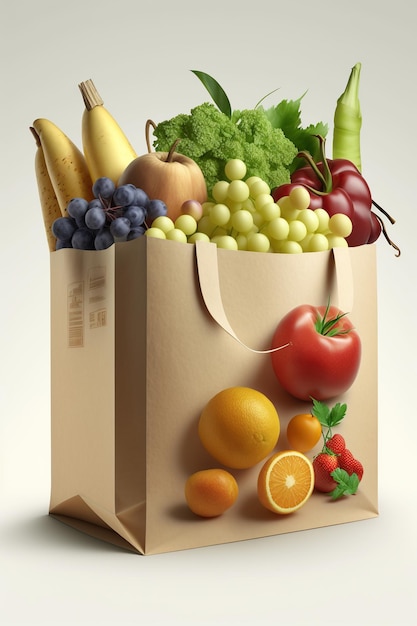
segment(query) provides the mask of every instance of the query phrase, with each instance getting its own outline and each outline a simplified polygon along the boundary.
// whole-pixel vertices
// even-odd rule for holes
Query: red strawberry
[[[337,484],[331,476],[331,472],[338,468],[339,464],[337,456],[322,452],[315,457],[313,461],[313,467],[315,475],[315,489],[322,492],[327,493],[332,491],[336,488]]]
[[[346,445],[345,440],[343,436],[339,434],[334,434],[326,443],[326,447],[334,453],[334,454],[339,455],[345,450]]]
[[[355,472],[361,481],[364,471],[363,465],[353,455],[349,449],[345,448],[340,455],[339,460],[339,466],[343,469],[351,476]]]

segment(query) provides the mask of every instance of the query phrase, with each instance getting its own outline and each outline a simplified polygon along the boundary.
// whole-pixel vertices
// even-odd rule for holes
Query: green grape
[[[246,233],[250,231],[254,224],[253,217],[252,213],[243,209],[231,215],[231,224],[234,229],[240,233]]]
[[[175,241],[183,243],[187,243],[187,237],[185,233],[181,230],[177,228],[175,228],[166,233],[166,239]]]
[[[274,219],[280,216],[281,211],[279,205],[273,201],[263,205],[259,210],[259,212],[263,217],[266,222],[269,222]]]
[[[230,211],[226,204],[220,203],[216,203],[211,209],[209,215],[210,219],[214,225],[218,226],[222,226],[227,224],[230,218]]]
[[[319,218],[313,210],[309,209],[304,209],[299,212],[297,219],[305,224],[307,229],[308,233],[313,233],[317,231],[319,227]]]
[[[315,252],[324,251],[329,249],[329,243],[327,238],[324,234],[320,233],[314,233],[310,239],[308,247],[308,252]]]
[[[249,251],[264,252],[268,252],[270,248],[270,243],[269,238],[265,234],[261,233],[253,233],[248,237],[247,244],[247,248]]]
[[[265,220],[262,214],[257,211],[252,214],[254,224],[259,230],[265,224]]]
[[[202,232],[196,232],[194,233],[188,237],[188,243],[196,243],[196,241],[201,241],[199,240],[210,242],[210,237],[204,233]]]
[[[298,243],[301,245],[303,252],[309,252],[309,247],[311,238],[313,237],[314,233],[307,233],[306,237]]]
[[[212,234],[211,239],[216,236],[217,237],[229,234],[227,229],[225,228],[227,227],[221,227],[217,226],[214,230]]]
[[[211,209],[211,207],[215,205],[215,202],[207,201],[202,204],[203,214],[203,216],[208,215]]]
[[[259,176],[253,175],[246,179],[246,182],[248,185],[250,189],[254,183],[257,182],[262,182],[262,180]]]
[[[278,200],[278,204],[280,208],[281,212],[281,216],[290,221],[297,219],[299,214],[299,210],[293,206],[289,196],[283,196]]]
[[[330,234],[326,235],[326,237],[328,241],[328,248],[331,249],[337,247],[348,247],[348,244],[345,238],[341,236],[330,233]]]
[[[253,213],[256,210],[255,207],[253,200],[250,198],[247,199],[247,200],[242,203],[242,207],[241,208],[249,211]]]
[[[239,211],[243,208],[243,202],[232,202],[231,200],[227,199],[227,205],[231,213],[235,213]]]
[[[152,227],[157,228],[163,231],[165,234],[171,230],[174,229],[174,223],[172,219],[167,216],[158,216],[158,217],[154,219],[152,223]]]
[[[238,249],[238,245],[236,239],[229,235],[222,235],[215,238],[215,242],[218,248],[226,249],[231,250],[236,250]]]
[[[281,241],[280,250],[278,250],[282,253],[291,254],[298,254],[303,252],[303,249],[299,242],[294,241],[286,240],[282,242]]]
[[[327,233],[329,229],[329,214],[322,208],[318,208],[314,210],[314,212],[319,220],[319,224],[317,229],[317,232],[322,233]]]
[[[228,187],[227,195],[227,199],[229,199],[233,202],[243,202],[248,199],[250,194],[248,185],[244,181],[240,180],[232,180]]]
[[[289,224],[283,217],[277,217],[272,220],[268,223],[267,229],[268,235],[274,239],[279,240],[283,240],[287,238],[289,233]]]
[[[230,181],[242,179],[245,177],[247,171],[246,164],[242,160],[238,159],[231,159],[226,162],[225,168],[225,175]]]
[[[258,211],[265,205],[272,203],[274,203],[274,200],[272,196],[268,193],[259,193],[255,198],[254,203],[255,207]]]
[[[307,229],[304,223],[297,219],[289,222],[289,228],[288,239],[295,242],[299,242],[305,238],[307,234]]]
[[[254,180],[249,179],[245,182],[249,187],[251,197],[256,199],[257,196],[261,194],[270,194],[271,190],[267,183],[258,177],[254,178]]]
[[[236,237],[237,247],[238,245],[238,250],[247,250],[247,236],[243,234],[238,234]]]
[[[195,218],[188,214],[179,215],[175,221],[175,228],[180,230],[184,232],[186,236],[192,235],[197,229],[197,222]]]
[[[145,232],[145,236],[153,238],[166,239],[166,235],[164,231],[163,231],[159,228],[153,227],[149,227]]]
[[[290,190],[289,195],[290,200],[294,208],[300,210],[308,209],[310,205],[310,195],[307,189],[301,185],[297,185]]]
[[[225,202],[228,194],[229,182],[225,181],[217,181],[212,189],[212,195],[216,203],[221,203]]]
[[[351,234],[352,230],[352,221],[346,214],[336,213],[330,217],[328,225],[330,232],[335,235],[345,238]]]
[[[210,237],[211,237],[215,228],[212,221],[211,220],[209,215],[204,215],[198,222],[197,231],[205,234]]]

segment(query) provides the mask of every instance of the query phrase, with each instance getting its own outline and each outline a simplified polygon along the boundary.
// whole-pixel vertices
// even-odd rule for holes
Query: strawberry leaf
[[[331,410],[328,418],[329,426],[333,427],[337,425],[342,421],[346,414],[347,406],[346,404],[337,403],[333,406]]]
[[[335,500],[345,495],[352,495],[356,494],[360,481],[358,476],[355,472],[351,475],[341,468],[336,468],[331,474],[331,475],[337,484],[337,486],[330,494],[331,498]]]
[[[330,428],[329,420],[330,414],[330,410],[328,406],[324,403],[313,398],[312,397],[313,408],[312,413],[319,421],[321,425]]]

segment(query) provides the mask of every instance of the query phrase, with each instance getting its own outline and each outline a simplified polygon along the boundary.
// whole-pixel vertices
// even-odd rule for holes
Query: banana
[[[61,129],[52,122],[43,118],[37,118],[32,125],[38,136],[43,152],[47,169],[62,215],[67,215],[66,206],[73,197],[82,197],[88,200],[93,200],[92,181],[85,158],[82,152]]]
[[[131,161],[136,158],[137,154],[119,125],[107,109],[103,106],[103,102],[91,79],[79,84],[85,107],[82,118],[82,136],[83,150],[90,173],[93,180],[103,177],[108,177],[117,185],[119,178]]]
[[[35,139],[37,147],[34,160],[35,170],[35,174],[38,188],[39,196],[46,234],[48,246],[51,252],[56,249],[56,239],[52,232],[52,225],[56,218],[62,217],[62,213],[47,170],[44,154],[40,142],[39,138],[34,128],[29,127]]]

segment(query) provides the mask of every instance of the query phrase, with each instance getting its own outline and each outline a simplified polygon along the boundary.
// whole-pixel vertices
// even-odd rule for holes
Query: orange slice
[[[283,514],[289,514],[301,508],[311,496],[314,485],[314,470],[311,462],[303,453],[293,450],[287,450],[276,453],[265,462],[259,474],[257,487],[259,500],[264,507],[276,513]]]

